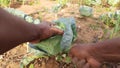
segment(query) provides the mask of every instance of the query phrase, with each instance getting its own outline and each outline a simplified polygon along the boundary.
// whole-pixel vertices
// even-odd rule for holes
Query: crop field
[[[4,9],[13,14],[21,17],[24,15],[28,15],[25,19],[26,21],[31,22],[38,23],[41,21],[47,21],[52,22],[61,18],[63,18],[64,22],[69,22],[66,20],[70,20],[68,18],[73,19],[74,17],[76,27],[72,29],[73,31],[73,37],[74,39],[69,38],[72,40],[71,46],[74,44],[93,43],[94,43],[108,39],[111,39],[120,36],[120,1],[118,0],[0,0],[0,7],[4,8]],[[71,59],[68,55],[68,51],[62,51],[58,45],[56,48],[51,47],[60,42],[55,39],[54,41],[52,38],[53,45],[48,46],[48,48],[44,47],[43,46],[43,50],[45,48],[47,52],[47,55],[40,54],[35,51],[33,54],[34,49],[33,51],[28,45],[30,44],[28,42],[26,43],[21,44],[0,56],[0,68],[76,68],[75,63],[74,65],[71,61]],[[63,27],[61,23],[61,29],[64,29],[64,25]],[[43,43],[48,43],[48,41],[44,41],[46,42],[40,42]],[[67,25],[70,24],[72,23],[67,23]],[[35,19],[34,20],[34,21],[31,20]]]

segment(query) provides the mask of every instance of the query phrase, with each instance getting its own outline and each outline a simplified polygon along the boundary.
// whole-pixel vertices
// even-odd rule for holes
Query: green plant
[[[66,4],[70,1],[68,0],[56,0],[58,4],[59,4],[64,7],[65,5],[66,7]]]
[[[79,11],[81,15],[87,17],[91,17],[93,14],[93,8],[88,6],[80,6],[80,7]]]
[[[115,6],[119,9],[120,9],[120,0]]]
[[[11,2],[11,0],[0,0],[0,6],[3,7],[9,7]]]
[[[55,28],[56,27],[57,27],[63,30],[64,30],[64,32],[63,36],[58,36],[60,35],[55,36],[40,42],[38,44],[34,44],[33,46],[33,44],[29,44],[29,45],[31,48],[30,47],[30,52],[34,54],[34,55],[38,57],[45,56],[49,57],[54,56],[57,58],[55,59],[59,61],[63,61],[67,63],[71,62],[70,61],[70,58],[65,54],[68,54],[68,52],[71,47],[72,42],[76,39],[77,34],[76,31],[76,27],[74,18],[70,18],[72,17],[68,18],[61,18],[53,22],[57,23],[56,24]],[[28,61],[26,64],[26,61],[23,61],[22,64],[22,68],[27,65],[32,61],[34,60],[32,59],[36,59],[36,57],[30,58],[30,61],[29,58],[26,57],[26,58],[22,60],[26,60]]]
[[[40,22],[40,20],[39,19],[35,19],[32,17],[27,15],[23,12],[13,8],[3,8],[10,13],[19,17],[29,22],[30,23],[39,24]]]
[[[111,12],[101,15],[100,18],[102,21],[102,23],[103,21],[106,26],[107,26],[106,29],[110,30],[110,37],[108,38],[112,38],[117,36],[120,30],[119,26],[120,28],[120,10],[115,11],[117,12]]]
[[[38,0],[29,0],[31,1],[27,0],[11,0],[11,2],[16,3],[16,2],[22,4],[20,5],[25,5],[25,4],[29,5],[40,4],[40,1]]]
[[[104,24],[108,27],[114,27],[115,23],[114,24],[115,19],[115,17],[114,19],[115,14],[111,12],[104,14],[100,16],[100,21],[101,19],[103,23],[104,21]]]
[[[33,0],[31,1],[26,1],[28,5],[31,5],[40,4],[40,1],[38,0]]]
[[[101,0],[82,0],[80,1],[82,5],[92,6],[93,5],[100,5],[102,3]]]
[[[119,5],[119,0],[81,0],[78,2],[81,2],[81,5],[94,6],[92,5],[99,6],[99,5],[106,6],[114,6]]]
[[[61,11],[61,8],[65,7],[69,1],[70,0],[56,0],[58,4],[54,5],[51,10],[51,12],[57,13],[60,9]]]
[[[99,30],[97,29],[101,26],[98,25],[90,24],[89,27],[94,30]]]
[[[26,0],[22,0],[22,5],[24,5]]]
[[[116,6],[119,1],[120,0],[107,0],[107,3],[112,6]]]
[[[57,13],[60,9],[61,11],[62,6],[60,4],[56,4],[58,5],[53,6],[51,10],[52,12]]]
[[[120,18],[117,21],[114,22],[115,23],[115,27],[112,30],[111,32],[110,38],[113,38],[113,37],[117,36],[118,33],[119,33],[120,30],[119,26],[120,27]],[[120,17],[120,16],[119,16]]]

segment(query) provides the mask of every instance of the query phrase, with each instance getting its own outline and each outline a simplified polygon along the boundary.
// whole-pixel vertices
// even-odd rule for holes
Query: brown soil
[[[79,5],[77,4],[68,4],[68,6],[64,8],[57,13],[52,13],[47,11],[52,7],[50,6],[52,6],[56,4],[54,1],[44,0],[40,0],[40,4],[34,5],[23,5],[18,8],[16,9],[18,9],[25,12],[27,14],[31,14],[39,10],[41,12],[38,16],[38,14],[34,14],[34,17],[38,18],[40,14],[41,19],[44,20],[51,21],[59,18],[60,17],[68,17],[72,16],[75,17],[77,26],[78,37],[76,41],[76,43],[85,43],[96,42],[100,40],[103,36],[104,35],[103,28],[104,25],[97,19],[99,15],[107,11],[103,8],[95,7],[94,6],[95,12],[93,17],[95,18],[85,18],[81,16],[80,16],[79,12],[78,8],[79,10]],[[21,44],[21,45],[15,48],[14,48],[3,55],[3,58],[0,59],[0,68],[20,68],[20,60],[21,60],[23,56],[27,55],[27,46],[23,44]],[[52,58],[48,58],[50,59],[43,59],[35,60],[34,63],[36,63],[35,66],[35,68],[74,68],[74,65],[72,64],[66,64],[63,62],[58,62],[54,60],[56,59]]]

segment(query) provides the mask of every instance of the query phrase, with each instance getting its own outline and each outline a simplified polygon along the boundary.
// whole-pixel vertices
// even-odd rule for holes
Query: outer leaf
[[[77,34],[76,30],[75,19],[72,17],[68,18],[61,18],[59,19],[54,23],[61,24],[63,25],[63,23],[65,27],[63,36],[61,41],[61,45],[60,43],[61,46],[61,49],[64,51],[68,51],[71,46],[72,43],[75,38],[76,38]]]
[[[30,64],[29,68],[34,68],[34,64]]]
[[[20,68],[23,68],[35,59],[40,57],[36,56],[31,56],[29,57],[24,57],[21,61]]]
[[[61,52],[60,44],[62,36],[56,36],[52,37],[37,44],[34,45],[40,50],[45,50],[43,51],[47,52],[48,55],[55,55]]]

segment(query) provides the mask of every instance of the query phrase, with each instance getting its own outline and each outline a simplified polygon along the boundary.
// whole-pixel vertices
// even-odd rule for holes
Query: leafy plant
[[[117,35],[117,34],[120,30],[119,26],[120,28],[120,18],[116,21],[115,22],[115,26],[112,30],[111,33],[110,38],[112,38]],[[120,17],[120,16],[119,15],[119,17]]]
[[[90,6],[95,5],[100,5],[101,4],[101,0],[81,0],[83,6],[84,5]]]
[[[53,6],[51,10],[52,12],[56,13],[63,7],[59,4],[56,4],[58,5]]]
[[[80,6],[80,7],[79,11],[82,16],[84,16],[89,17],[93,15],[93,11],[92,7],[86,6]]]
[[[66,4],[70,1],[68,0],[56,0],[58,4],[54,5],[51,10],[52,12],[56,13],[60,10],[62,10],[60,9],[66,6]]]
[[[29,49],[31,50],[33,54],[38,54],[35,56],[56,56],[57,58],[57,60],[62,60],[62,56],[60,55],[65,54],[67,54],[69,50],[71,47],[72,42],[76,39],[77,34],[76,31],[76,27],[74,18],[70,18],[72,17],[68,18],[61,18],[56,21],[53,21],[56,23],[56,27],[60,27],[59,28],[64,30],[64,32],[63,36],[58,36],[60,35],[56,36],[55,36],[40,42],[37,44],[31,45],[33,44],[28,45],[32,48]],[[64,56],[63,60],[64,58],[66,63],[70,62],[70,58],[66,56],[66,59]],[[30,49],[35,49],[33,50]],[[38,52],[43,52],[41,53]]]
[[[115,6],[119,9],[120,9],[120,0]]]
[[[119,1],[120,0],[107,0],[109,5],[114,6],[116,6]]]
[[[58,4],[59,4],[63,7],[70,1],[68,0],[56,0]]]
[[[115,11],[117,12],[111,12],[101,15],[100,18],[104,23],[107,27],[106,29],[111,29],[111,33],[109,38],[112,38],[118,35],[116,34],[119,33],[120,30],[119,26],[120,28],[120,10]]]
[[[32,17],[27,15],[23,12],[13,8],[4,8],[5,10],[12,14],[24,19],[25,20],[31,23],[38,24],[40,23],[40,20],[39,19],[35,19]]]
[[[26,0],[22,0],[22,5],[24,5]]]
[[[119,0],[80,0],[81,3],[82,1],[82,5],[92,6],[93,5],[97,6],[100,5],[108,5],[113,6],[120,5],[118,4]]]
[[[3,7],[9,7],[11,2],[11,0],[0,0],[0,6]]]
[[[1,5],[5,5],[5,7],[9,7],[9,5],[14,4],[14,3],[18,3],[22,5],[28,4],[27,5],[34,5],[34,4],[40,4],[40,1],[39,0],[31,0],[29,1],[29,0],[0,0]],[[4,6],[3,7],[4,7]]]

